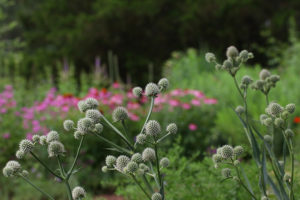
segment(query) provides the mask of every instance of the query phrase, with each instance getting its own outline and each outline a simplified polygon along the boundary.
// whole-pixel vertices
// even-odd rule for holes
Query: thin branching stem
[[[152,113],[153,108],[154,104],[154,101],[155,97],[151,97],[151,101],[150,106],[146,119],[142,128],[140,132],[140,134],[142,134],[146,125],[149,120]]]
[[[82,136],[80,142],[79,146],[78,146],[76,155],[72,165],[66,176],[66,180],[70,180],[69,179],[71,176],[73,172],[74,168],[76,164],[81,150],[83,142],[84,142],[85,136]]]
[[[132,177],[135,182],[140,188],[148,198],[150,200],[151,200],[151,197],[150,196],[138,181],[134,175],[132,175]]]
[[[34,184],[28,179],[24,176],[22,175],[19,176],[34,188],[41,193],[49,198],[49,199],[54,200],[56,200],[54,198],[44,191]]]

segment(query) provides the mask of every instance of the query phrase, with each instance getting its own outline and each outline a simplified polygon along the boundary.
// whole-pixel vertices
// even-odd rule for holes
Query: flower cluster
[[[260,79],[255,81],[252,85],[251,87],[256,90],[260,90],[262,93],[267,94],[268,94],[271,89],[275,87],[277,82],[280,80],[280,76],[278,75],[272,75],[268,70],[264,69],[260,71],[259,77]]]

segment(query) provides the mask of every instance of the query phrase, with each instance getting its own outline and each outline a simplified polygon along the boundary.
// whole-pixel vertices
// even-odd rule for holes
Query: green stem
[[[150,196],[145,190],[135,177],[133,174],[132,177],[135,182],[140,188],[149,199],[150,200],[151,200],[151,197]]]
[[[163,140],[170,135],[172,134],[170,132],[168,133],[159,139],[158,138],[157,143],[159,143]]]
[[[150,106],[146,119],[142,128],[140,134],[142,134],[147,123],[150,118],[150,116],[151,116],[154,104],[154,97],[151,97],[151,101]]]
[[[233,76],[234,82],[237,89],[239,93],[242,98],[243,100],[244,98],[244,97],[238,85],[237,80],[235,76]]]
[[[72,193],[68,180],[66,180],[64,181],[67,189],[68,198],[69,200],[73,200],[72,195]]]
[[[267,106],[269,105],[269,101],[268,94],[265,94],[265,95]]]
[[[153,166],[151,162],[149,162],[151,173],[152,171],[153,177],[156,183],[158,188],[160,188],[160,184],[158,180],[157,181],[157,176],[155,172],[154,171]]]
[[[53,175],[62,180],[64,179],[62,177],[58,175],[54,172],[41,160],[31,151],[30,153],[41,165],[45,167],[45,169],[46,169]]]
[[[157,172],[159,180],[160,186],[160,192],[162,196],[162,200],[164,200],[164,186],[161,175],[160,171],[159,160],[157,146],[157,144],[154,145],[155,150],[156,164]]]
[[[58,164],[60,168],[61,172],[61,174],[64,178],[66,175],[65,171],[62,165],[62,163],[60,159],[59,155],[57,155]]]
[[[42,190],[37,186],[33,184],[30,180],[25,177],[21,175],[19,176],[23,179],[34,188],[44,195],[48,197],[49,199],[54,200],[56,200],[54,198],[49,195],[49,194]]]
[[[144,173],[142,176],[144,182],[148,188],[151,193],[155,193],[154,192],[150,184],[145,175]]]
[[[127,131],[128,129],[126,125],[125,120],[123,120],[121,121],[125,134],[125,136],[128,140],[128,132]]]
[[[80,152],[80,151],[82,147],[83,141],[84,143],[85,136],[82,136],[80,142],[80,144],[79,144],[75,158],[71,167],[67,174],[66,180],[70,180],[69,179],[71,176],[73,172],[75,166],[77,162]]]
[[[112,124],[110,123],[108,119],[106,119],[103,115],[102,117],[107,124],[111,127],[111,129],[115,131],[121,138],[129,147],[131,150],[134,150],[134,148],[125,136]]]

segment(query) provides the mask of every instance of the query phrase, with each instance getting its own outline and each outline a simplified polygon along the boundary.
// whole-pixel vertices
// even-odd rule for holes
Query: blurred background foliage
[[[184,199],[247,199],[246,193],[239,187],[227,182],[220,186],[220,173],[214,169],[209,156],[218,147],[226,143],[234,145],[247,143],[241,127],[231,108],[241,104],[240,98],[233,88],[233,83],[228,74],[219,72],[205,62],[203,54],[207,51],[216,52],[222,59],[226,47],[233,44],[241,50],[245,48],[254,53],[255,59],[241,69],[237,79],[248,73],[255,81],[261,68],[269,68],[271,72],[280,75],[281,79],[276,88],[270,92],[270,101],[275,100],[284,105],[291,102],[300,105],[299,77],[300,73],[300,42],[298,33],[300,20],[300,1],[296,0],[283,1],[279,0],[187,0],[183,1],[171,0],[95,0],[75,1],[59,0],[55,1],[45,0],[0,0],[0,94],[10,84],[13,89],[13,95],[16,105],[8,108],[2,105],[0,117],[0,169],[6,160],[13,158],[20,139],[28,136],[28,130],[24,128],[24,119],[16,113],[40,104],[44,101],[49,90],[54,87],[58,90],[56,94],[67,98],[71,97],[84,98],[92,88],[126,97],[127,93],[133,85],[143,85],[149,81],[156,81],[163,76],[167,77],[171,84],[170,91],[200,90],[206,97],[216,99],[217,103],[213,105],[202,104],[198,107],[191,104],[192,96],[186,96],[178,98],[182,104],[186,102],[192,108],[176,107],[170,113],[170,107],[164,105],[162,111],[153,115],[165,127],[168,122],[175,121],[179,127],[179,138],[176,142],[172,139],[162,147],[162,152],[170,152],[171,168],[164,171],[167,175],[168,200]],[[79,166],[83,168],[72,181],[72,185],[83,184],[91,196],[103,193],[117,193],[130,200],[143,199],[142,194],[136,193],[135,187],[125,179],[117,175],[117,179],[111,178],[111,174],[104,174],[99,170],[108,151],[102,142],[89,138],[81,156]],[[34,120],[49,119],[41,123],[49,129],[54,129],[60,132],[71,159],[75,150],[73,137],[63,131],[62,123],[65,118],[77,119],[81,117],[75,109],[71,109],[62,115],[58,114],[53,118],[52,111],[57,112],[57,108],[51,107],[50,111],[35,113]],[[0,176],[0,199],[30,200],[43,199],[18,180],[9,181]],[[64,192],[59,185],[49,181],[54,178],[46,174],[40,166],[35,164],[29,159],[24,165],[31,171],[32,177],[42,188],[48,188],[57,199],[64,199]],[[266,107],[264,98],[260,93],[251,91],[249,97],[251,114],[256,120]],[[296,151],[300,152],[299,144],[300,122],[300,109],[296,109],[289,123],[296,133]],[[257,179],[254,163],[249,160],[251,154],[246,154],[244,159],[251,182]],[[143,120],[128,121],[133,137],[142,125]],[[136,115],[142,118],[148,105],[141,103]],[[110,113],[111,107],[100,104],[103,112]],[[119,140],[107,130],[107,135],[110,139]],[[47,156],[44,151],[40,156],[45,160]],[[125,98],[122,105],[132,101]],[[119,88],[112,87],[116,83],[122,86]],[[299,152],[296,164],[299,169]],[[298,170],[296,179],[300,180],[300,175]],[[299,192],[295,196],[300,198]]]

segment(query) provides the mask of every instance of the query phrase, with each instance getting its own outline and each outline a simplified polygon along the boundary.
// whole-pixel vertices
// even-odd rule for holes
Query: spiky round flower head
[[[160,160],[160,165],[165,168],[168,167],[170,162],[168,158],[165,157]]]
[[[272,118],[269,117],[267,118],[264,120],[263,119],[263,124],[266,126],[271,126],[273,122]]]
[[[150,170],[150,168],[146,165],[144,163],[140,163],[142,164],[139,164],[139,168],[145,172],[149,172]]]
[[[254,58],[254,54],[251,52],[249,52],[248,55],[248,59],[250,59]]]
[[[291,178],[290,174],[286,173],[285,172],[283,179],[284,181],[289,182],[290,182]]]
[[[102,115],[99,110],[93,109],[89,109],[91,110],[87,110],[86,113],[86,117],[92,119],[94,123],[95,123],[99,122],[102,116]]]
[[[235,160],[233,164],[235,165],[233,166],[237,166],[241,163],[240,162],[239,160]]]
[[[141,163],[143,161],[142,156],[140,153],[136,153],[132,155],[131,160],[132,161],[136,162],[137,163]]]
[[[134,87],[132,91],[134,96],[138,98],[142,96],[142,93],[143,91],[141,87]]]
[[[85,99],[85,101],[86,105],[87,103],[88,110],[91,109],[97,109],[99,105],[99,102],[94,98],[89,98]]]
[[[146,135],[142,134],[138,134],[140,135],[137,135],[136,140],[137,143],[143,145],[146,141],[146,137],[147,139]]]
[[[216,60],[216,58],[214,54],[210,52],[209,52],[205,54],[205,60],[209,63],[217,61]]]
[[[286,129],[284,133],[287,138],[293,138],[294,136],[294,132],[290,129]]]
[[[265,135],[264,137],[264,141],[268,144],[272,144],[273,140],[272,136],[268,135]]]
[[[123,170],[127,165],[130,161],[130,160],[131,159],[126,156],[122,155],[118,157],[116,161],[116,168],[121,171],[123,171]]]
[[[158,87],[159,85],[162,91],[168,90],[166,89],[169,87],[169,83],[168,79],[164,78],[163,78],[159,80],[158,85]]]
[[[120,107],[115,108],[112,114],[113,120],[116,122],[126,120],[128,117],[128,112],[126,108],[124,107],[118,106]]]
[[[78,140],[82,137],[82,133],[79,131],[75,131],[74,134],[74,138]]]
[[[83,113],[87,111],[89,108],[87,104],[84,100],[80,100],[77,104],[77,106],[81,113],[82,112]]]
[[[108,167],[107,166],[103,166],[101,169],[101,170],[103,173],[107,173],[108,171]]]
[[[85,118],[80,119],[77,123],[77,129],[80,133],[84,135],[88,133],[89,131],[90,130],[94,128],[93,120],[90,118],[85,117]]]
[[[223,64],[224,69],[228,70],[232,68],[233,66],[233,65],[232,61],[227,59],[227,60],[224,61]]]
[[[261,200],[267,200],[269,199],[265,196],[263,196],[262,195]]]
[[[63,124],[64,128],[66,131],[70,131],[70,130],[74,129],[75,124],[74,123],[72,120],[65,120]]]
[[[115,156],[109,155],[108,155],[105,160],[105,162],[108,167],[112,167],[116,164],[116,160],[117,160]]]
[[[285,109],[290,113],[292,114],[295,110],[295,104],[291,103],[291,104],[286,105]]]
[[[51,157],[61,155],[65,152],[65,150],[64,146],[61,142],[57,141],[52,141],[48,146],[48,153],[49,157]]]
[[[261,114],[260,117],[260,121],[263,125],[264,124],[264,120],[268,118],[268,115],[264,114]]]
[[[219,154],[214,154],[212,157],[212,159],[215,164],[223,162],[222,161],[222,156]]]
[[[290,113],[286,110],[284,110],[281,114],[281,118],[285,120],[288,119]]]
[[[40,141],[39,141],[41,145],[46,145],[47,141],[47,137],[43,135],[44,136],[40,136]]]
[[[242,106],[237,106],[235,110],[237,114],[238,113],[240,115],[244,113],[245,111],[244,107]]]
[[[14,175],[14,171],[12,167],[9,167],[7,166],[3,168],[2,172],[5,177],[13,177]]]
[[[259,74],[260,79],[263,80],[267,80],[265,79],[271,76],[271,74],[268,70],[264,69],[262,69]]]
[[[72,196],[74,200],[80,200],[84,198],[85,198],[86,194],[85,190],[81,187],[79,186],[75,187],[72,191]]]
[[[234,151],[234,155],[237,157],[241,156],[244,152],[244,148],[241,146],[237,146],[232,150]]]
[[[222,147],[218,147],[220,148],[217,148],[216,153],[220,155],[221,155]]]
[[[47,135],[47,137],[46,142],[49,143],[53,141],[58,141],[59,140],[59,136],[58,132],[54,131],[50,131]]]
[[[222,65],[218,64],[216,64],[215,67],[216,70],[221,70],[222,69]]]
[[[268,107],[267,106],[267,110],[268,114],[275,116],[277,116],[282,112],[283,108],[277,103],[270,103]]]
[[[101,132],[102,134],[103,129],[103,125],[99,123],[95,124],[95,129],[96,133],[100,134]]]
[[[138,164],[136,162],[132,161],[131,161],[127,164],[126,169],[127,173],[135,173],[138,169]]]
[[[284,125],[284,120],[281,118],[276,118],[274,121],[275,126],[278,127],[282,127],[283,123]]]
[[[167,126],[166,131],[172,134],[176,134],[178,130],[177,125],[174,123],[172,123]]]
[[[146,134],[152,136],[156,136],[161,132],[161,128],[159,123],[155,120],[149,120],[145,127]]]
[[[232,157],[234,152],[232,147],[229,145],[224,145],[222,148],[221,152],[221,156],[225,159],[231,158]]]
[[[151,198],[151,200],[162,200],[162,195],[161,194],[156,192],[156,193],[153,194]]]
[[[28,153],[28,152],[32,151],[32,150],[34,146],[34,145],[30,140],[26,139],[25,139],[21,141],[19,145],[20,150],[24,152],[24,153]]]
[[[222,175],[224,178],[228,178],[231,177],[231,169],[227,168],[223,168],[225,169],[222,169]]]
[[[269,78],[271,82],[275,83],[274,84],[280,80],[280,76],[278,75],[271,75]]]
[[[246,50],[242,50],[239,55],[241,59],[245,61],[246,60],[248,59],[248,53],[250,53]]]
[[[231,46],[227,48],[226,55],[228,58],[234,58],[238,56],[239,54],[239,53],[236,47],[235,46]]]
[[[37,142],[38,144],[40,140],[40,136],[36,134],[34,136],[33,134],[32,141],[36,144]]]
[[[253,81],[251,77],[247,75],[245,75],[244,77],[243,75],[242,82],[241,80],[242,84],[248,85],[252,83]]]
[[[146,96],[151,97],[156,97],[159,93],[160,91],[158,86],[154,83],[148,83],[145,88],[145,92]]]
[[[22,170],[21,175],[25,177],[27,177],[29,174],[30,173],[26,170]]]
[[[25,155],[25,152],[21,150],[18,150],[16,153],[17,160],[18,159],[23,159]]]
[[[154,161],[156,157],[155,155],[155,151],[151,148],[147,147],[149,148],[144,149],[143,154],[142,152],[142,157],[145,162],[152,161]]]

